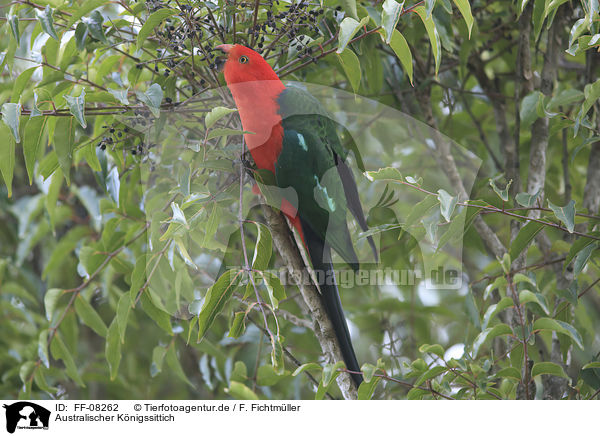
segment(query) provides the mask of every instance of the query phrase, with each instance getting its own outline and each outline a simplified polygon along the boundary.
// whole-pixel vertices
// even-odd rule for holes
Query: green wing
[[[337,125],[333,120],[333,118],[318,100],[308,92],[300,88],[293,86],[288,86],[281,94],[278,100],[279,107],[279,111],[284,121],[284,128],[286,121],[294,127],[301,125],[316,133],[327,146],[340,157],[345,160],[348,154],[348,150],[341,143],[337,133]],[[358,150],[354,150],[356,155]]]
[[[284,133],[282,151],[275,166],[277,186],[281,188],[293,188],[297,194],[297,209],[300,216],[322,240],[326,241],[351,266],[356,267],[358,262],[347,225],[347,203],[343,184],[335,164],[335,157],[328,143],[324,142],[308,120],[313,117],[295,116],[283,121]]]
[[[339,126],[314,96],[299,87],[288,87],[279,96],[278,101],[284,132],[282,152],[276,165],[277,186],[284,188],[291,187],[298,193],[300,217],[312,227],[314,232],[335,249],[345,261],[357,268],[358,262],[346,224],[346,211],[350,210],[362,229],[366,232],[367,226],[352,172],[345,162],[349,149],[343,146],[337,133]],[[356,145],[349,134],[348,147],[353,150],[357,164],[364,172],[364,167]],[[374,259],[378,259],[377,251],[373,239],[369,236],[368,241],[373,251]]]

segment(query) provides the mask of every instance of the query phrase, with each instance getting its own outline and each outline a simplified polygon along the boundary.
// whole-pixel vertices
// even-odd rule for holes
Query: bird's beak
[[[215,64],[216,68],[218,71],[222,71],[227,60],[227,56],[220,56],[215,59]],[[217,46],[213,49],[217,50],[226,55],[229,53],[233,46],[232,44],[222,44]]]
[[[216,46],[215,49],[220,51],[226,54],[228,54],[233,47],[233,44],[223,44]]]

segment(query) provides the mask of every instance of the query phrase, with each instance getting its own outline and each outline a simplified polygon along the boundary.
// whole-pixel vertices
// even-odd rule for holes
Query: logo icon
[[[9,433],[14,433],[16,429],[48,429],[50,416],[51,412],[45,408],[34,403],[23,401],[3,406],[6,410],[6,428]]]

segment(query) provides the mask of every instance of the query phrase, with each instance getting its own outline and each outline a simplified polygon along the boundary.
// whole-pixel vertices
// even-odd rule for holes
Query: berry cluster
[[[97,145],[101,150],[105,150],[108,146],[111,150],[127,148],[130,148],[132,155],[143,154],[145,150],[145,147],[142,141],[140,141],[137,135],[129,134],[130,130],[127,126],[117,127],[105,125],[101,128],[105,129],[106,133],[102,138]]]

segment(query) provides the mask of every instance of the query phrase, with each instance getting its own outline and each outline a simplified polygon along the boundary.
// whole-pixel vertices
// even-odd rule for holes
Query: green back
[[[293,188],[297,194],[297,207],[300,217],[349,264],[358,264],[347,225],[347,203],[343,185],[336,167],[336,155],[343,160],[348,153],[342,147],[333,122],[318,101],[308,93],[298,88],[289,88],[281,94],[280,103],[284,133],[282,151],[276,164],[276,183],[279,188]]]

